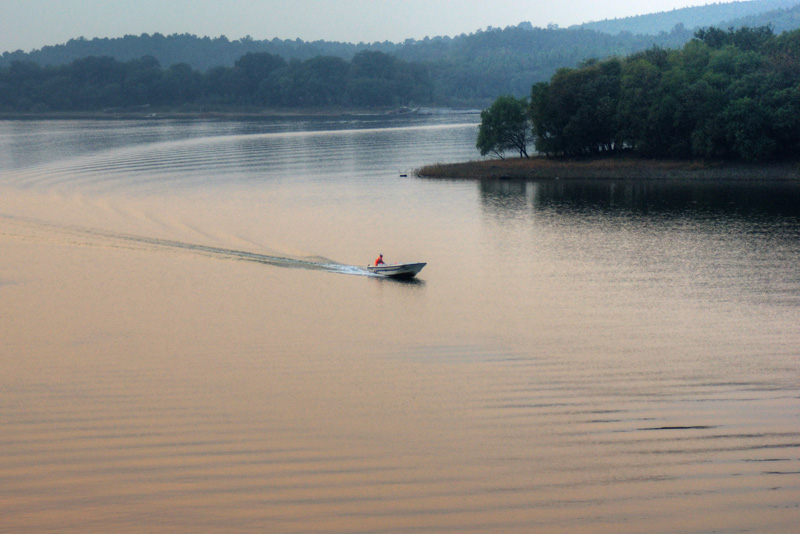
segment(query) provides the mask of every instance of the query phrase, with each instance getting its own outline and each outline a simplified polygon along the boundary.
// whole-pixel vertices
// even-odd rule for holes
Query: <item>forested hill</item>
[[[757,27],[772,24],[776,33],[797,28],[798,9],[794,9],[787,22],[784,11],[800,6],[800,0],[748,0],[677,9],[670,11],[617,19],[610,19],[577,25],[571,27],[596,31],[615,35],[624,32],[636,34],[653,35],[670,31],[679,24],[692,29],[711,26],[727,28],[744,26]]]
[[[21,103],[31,101],[31,107],[41,107],[29,97],[42,91],[28,79],[45,81],[59,93],[72,86],[57,81],[64,77],[79,85],[85,84],[78,72],[89,70],[137,71],[142,64],[151,72],[160,69],[170,72],[157,74],[160,79],[178,73],[206,81],[215,88],[201,98],[203,104],[255,106],[263,105],[298,106],[354,105],[367,101],[375,105],[442,106],[465,108],[484,107],[500,94],[527,95],[533,83],[547,79],[559,68],[577,65],[588,58],[624,55],[655,46],[670,48],[682,46],[693,34],[683,27],[658,36],[610,35],[593,31],[550,28],[534,28],[528,22],[504,29],[494,28],[452,38],[442,37],[404,43],[389,51],[380,50],[387,45],[349,45],[338,43],[315,43],[267,41],[259,48],[255,41],[199,38],[187,35],[134,37],[118,39],[81,41],[76,44],[89,48],[95,41],[108,41],[109,53],[87,55],[64,64],[41,64],[34,61],[9,60],[7,67],[0,64],[0,81],[8,80],[6,88],[0,82],[0,107],[18,108]],[[303,82],[304,79],[329,80],[332,72],[353,70],[345,66],[356,58],[380,58],[381,63],[403,66],[401,75],[377,73],[369,82],[381,85],[387,80],[397,90],[373,89],[389,98],[353,98],[344,95],[331,99],[321,95],[305,95],[310,88],[323,86]],[[248,76],[241,60],[253,55],[270,58],[269,76],[262,76],[247,90],[236,81]],[[188,61],[177,61],[182,57],[207,61],[209,57],[234,58],[232,65],[204,69]],[[53,99],[41,93],[47,108],[65,110],[66,102],[85,101],[83,97]],[[179,99],[158,89],[149,92],[159,94],[159,104],[179,105]],[[19,96],[9,92],[12,86],[31,88],[27,93]],[[103,80],[107,74],[86,72],[89,81]],[[135,99],[103,107],[146,104]],[[396,101],[399,94],[424,95],[424,99],[406,98]],[[261,83],[265,84],[258,98],[251,98]],[[325,90],[349,91],[344,85]],[[130,47],[122,46],[129,38],[132,42]],[[290,93],[304,94],[295,99]],[[193,98],[185,103],[200,103]],[[150,48],[141,44],[164,46]],[[114,65],[105,59],[125,65]],[[400,90],[399,86],[415,85]]]
[[[0,78],[12,79],[17,76],[56,80],[67,73],[56,69],[93,57],[111,59],[135,70],[136,65],[146,65],[148,71],[164,70],[158,74],[159,79],[179,73],[205,78],[215,88],[212,93],[219,96],[221,89],[215,79],[235,84],[242,71],[240,60],[248,54],[279,57],[284,63],[270,75],[274,87],[261,94],[260,103],[274,102],[276,92],[281,92],[280,105],[304,105],[325,106],[335,101],[343,105],[354,103],[351,97],[329,98],[323,95],[288,98],[291,91],[307,93],[311,86],[302,79],[328,79],[331,65],[338,74],[355,58],[378,53],[394,58],[398,63],[382,62],[399,66],[393,78],[381,73],[379,85],[391,78],[392,91],[379,91],[390,96],[391,105],[397,102],[400,94],[417,96],[400,99],[403,105],[424,106],[483,107],[502,94],[529,96],[531,84],[549,79],[561,67],[574,67],[591,58],[619,57],[654,47],[678,49],[692,38],[698,26],[734,27],[771,25],[776,33],[800,27],[800,0],[760,0],[710,5],[612,22],[630,24],[618,35],[590,29],[590,25],[563,29],[551,24],[546,28],[533,27],[528,21],[504,28],[488,28],[453,37],[445,36],[393,43],[349,43],[274,39],[266,40],[198,37],[190,34],[125,36],[118,38],[73,39],[64,45],[49,46],[30,52],[5,52],[0,59]],[[224,91],[224,98],[212,101],[256,106],[255,88],[232,87]],[[638,30],[635,24],[641,19],[661,21],[659,28],[669,28],[654,34]],[[71,70],[76,72],[88,65],[110,67],[108,62],[83,63]],[[152,90],[175,105],[175,97],[165,98],[163,88]],[[340,59],[339,62],[313,60],[320,57]],[[0,107],[13,107],[0,99]],[[350,65],[350,75],[359,70]],[[230,96],[248,93],[248,98]],[[14,84],[29,83],[15,79]]]
[[[736,28],[747,27],[755,28],[770,25],[776,33],[780,33],[800,28],[800,3],[790,8],[780,9],[763,13],[758,13],[730,21],[720,26],[725,28],[734,27]]]
[[[244,54],[264,52],[288,59],[305,60],[320,56],[331,56],[350,60],[359,51],[378,51],[386,53],[395,52],[400,45],[391,42],[366,44],[362,43],[357,44],[323,41],[282,40],[277,38],[270,40],[256,40],[248,36],[235,40],[229,40],[225,35],[213,38],[186,34],[174,34],[166,36],[159,33],[132,35],[116,38],[99,38],[87,39],[79,37],[60,45],[48,46],[26,53],[20,50],[13,52],[5,52],[0,59],[0,67],[7,66],[13,61],[31,61],[43,66],[68,64],[77,59],[93,56],[108,56],[120,61],[137,60],[144,56],[154,57],[163,67],[183,63],[204,72],[216,67],[230,67]]]
[[[800,0],[752,0],[713,4],[639,16],[588,23],[564,29],[551,25],[546,28],[534,28],[528,21],[507,29],[519,28],[535,31],[535,35],[518,33],[503,35],[500,28],[491,28],[457,36],[440,36],[418,40],[408,39],[401,43],[384,42],[356,43],[278,39],[256,40],[249,36],[232,40],[225,37],[200,37],[190,34],[163,35],[159,33],[88,39],[77,37],[64,44],[54,45],[31,51],[4,51],[0,57],[0,67],[8,66],[13,61],[31,61],[42,66],[63,65],[88,56],[108,56],[120,61],[137,60],[144,56],[153,56],[164,68],[181,62],[203,72],[221,66],[230,67],[245,53],[265,52],[285,58],[304,60],[319,56],[332,56],[350,60],[361,51],[376,51],[396,55],[403,60],[413,62],[428,62],[441,60],[462,61],[469,57],[516,56],[510,61],[530,64],[532,60],[542,64],[541,69],[553,73],[551,62],[561,59],[567,61],[554,67],[569,66],[589,57],[603,58],[611,54],[623,54],[654,45],[673,48],[680,47],[692,37],[695,30],[702,27],[756,27],[771,25],[776,33],[800,27]],[[592,36],[592,32],[611,35],[615,38],[610,40],[606,35]],[[543,54],[538,47],[546,47]]]

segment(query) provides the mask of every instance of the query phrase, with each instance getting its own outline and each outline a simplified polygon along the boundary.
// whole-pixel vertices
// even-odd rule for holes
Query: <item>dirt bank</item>
[[[651,160],[631,158],[573,159],[551,159],[542,157],[473,161],[461,163],[428,165],[415,170],[417,176],[428,178],[467,179],[651,179],[739,179],[800,180],[800,162],[788,162],[756,164],[673,160]]]

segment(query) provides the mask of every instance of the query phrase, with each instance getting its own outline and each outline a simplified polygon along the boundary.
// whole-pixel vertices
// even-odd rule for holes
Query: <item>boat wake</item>
[[[73,237],[79,236],[83,238],[79,242],[85,245],[107,245],[109,241],[118,246],[125,243],[130,245],[189,252],[219,259],[228,259],[252,262],[279,267],[314,270],[343,274],[374,277],[379,276],[369,272],[366,267],[345,264],[321,257],[287,257],[222,247],[161,238],[121,233],[71,226],[63,226],[37,221],[26,220],[12,216],[0,215],[2,219],[18,227],[25,227],[33,231],[67,234]],[[24,236],[25,232],[0,230],[0,234]]]
[[[359,267],[343,264],[324,258],[302,259],[271,255],[247,251],[165,239],[123,234],[109,235],[103,233],[103,237],[109,237],[162,248],[183,250],[222,259],[230,259],[253,262],[280,267],[327,271],[345,274],[369,274],[366,270]]]

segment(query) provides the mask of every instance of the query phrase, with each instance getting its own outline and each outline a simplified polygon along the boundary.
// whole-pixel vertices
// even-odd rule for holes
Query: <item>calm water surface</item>
[[[0,122],[0,493],[0,532],[766,532],[796,533],[800,515],[800,184],[750,182],[581,181],[515,182],[433,181],[400,175],[427,163],[475,159],[475,115],[382,120]],[[418,281],[402,284],[365,275],[363,267],[381,251],[391,261],[428,261]]]

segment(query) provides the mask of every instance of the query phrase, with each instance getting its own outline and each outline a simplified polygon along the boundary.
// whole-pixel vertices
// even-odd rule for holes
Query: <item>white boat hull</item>
[[[369,272],[383,276],[399,279],[408,279],[412,278],[422,270],[426,263],[418,262],[419,263],[387,264],[372,266],[368,266]]]

